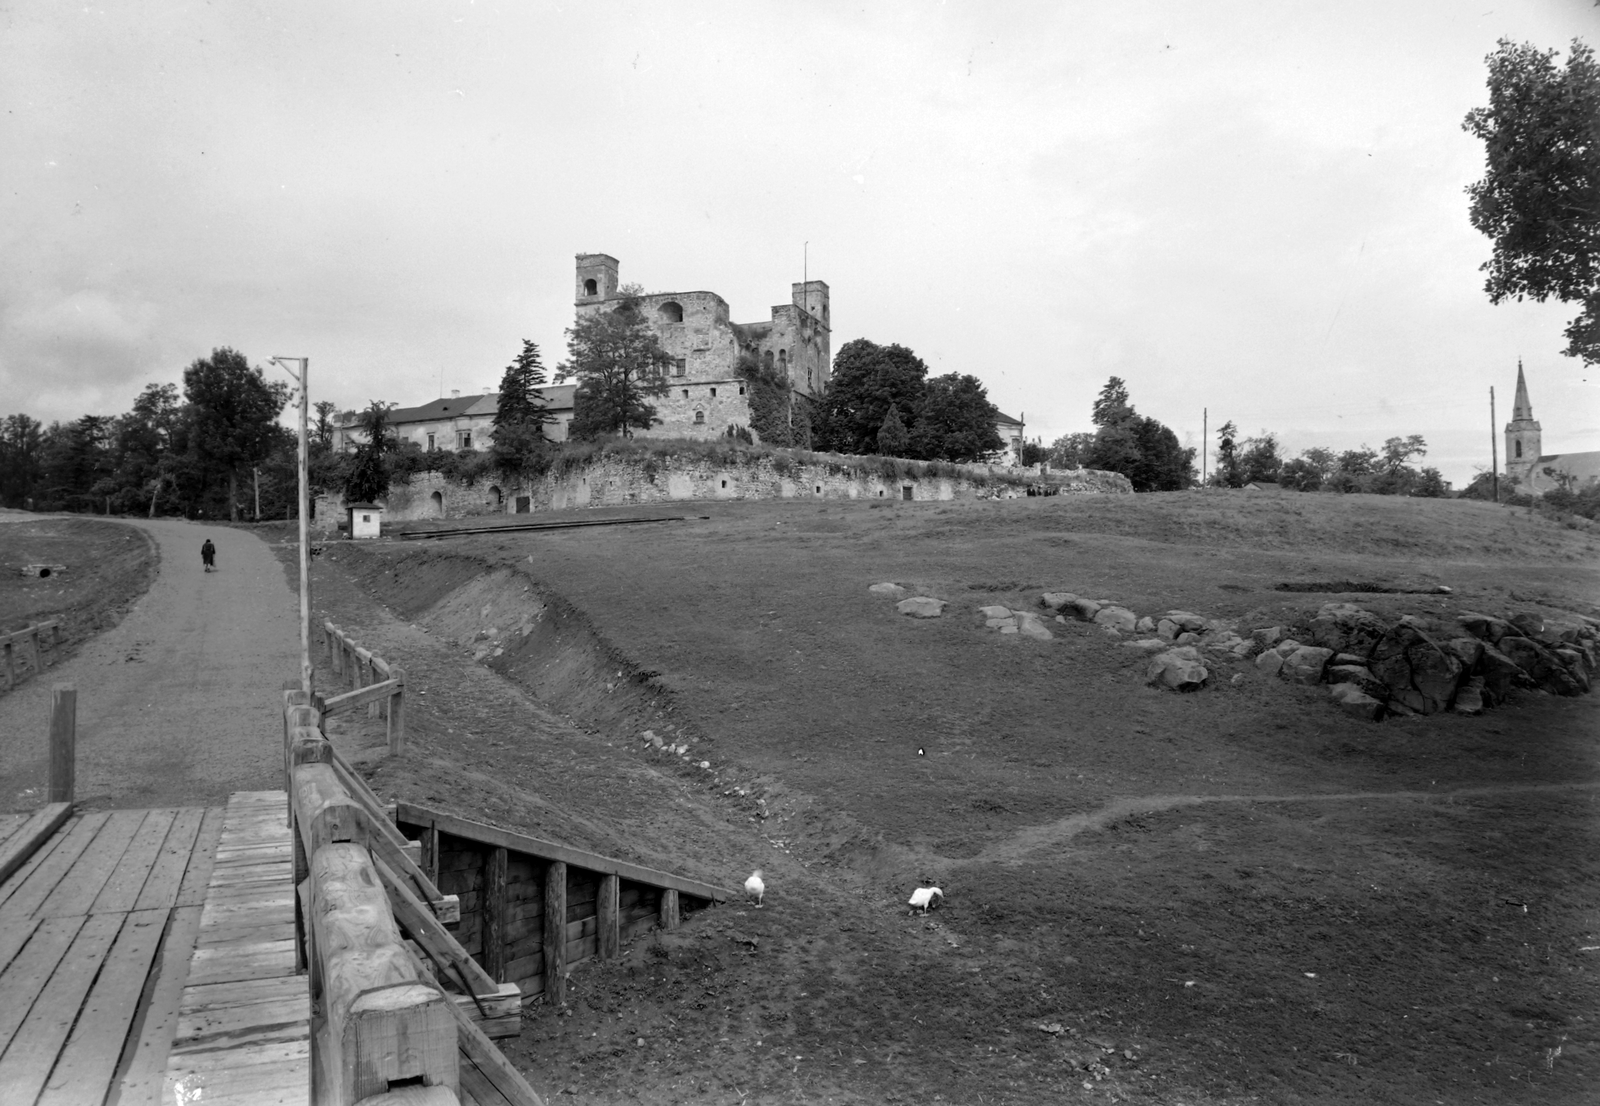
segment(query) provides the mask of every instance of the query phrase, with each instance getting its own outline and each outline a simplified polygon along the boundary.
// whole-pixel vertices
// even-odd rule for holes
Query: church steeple
[[[1542,427],[1533,417],[1522,365],[1519,358],[1517,386],[1512,418],[1505,428],[1505,465],[1507,475],[1525,482],[1540,457],[1542,442]]]
[[[1532,415],[1522,363],[1519,357],[1517,385],[1512,418],[1513,422],[1520,421],[1532,421]]]

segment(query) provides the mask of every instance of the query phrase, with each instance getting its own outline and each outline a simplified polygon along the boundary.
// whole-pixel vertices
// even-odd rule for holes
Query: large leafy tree
[[[928,379],[925,383],[923,397],[909,441],[912,456],[923,459],[962,462],[978,461],[1003,449],[1004,443],[997,428],[998,409],[988,399],[985,387],[975,376],[950,373]]]
[[[53,505],[75,510],[94,510],[100,496],[109,494],[111,488],[103,483],[111,473],[113,465],[112,440],[113,419],[105,416],[85,415],[69,423],[54,423],[45,436],[42,453],[42,470],[43,498]]]
[[[1263,429],[1260,435],[1244,440],[1238,457],[1243,481],[1247,483],[1253,481],[1278,481],[1283,464],[1280,452],[1280,444],[1275,434]]]
[[[1047,456],[1048,462],[1053,468],[1068,469],[1077,469],[1087,467],[1095,435],[1089,432],[1078,432],[1064,435],[1050,445]]]
[[[586,439],[613,432],[630,438],[634,429],[650,429],[658,420],[654,406],[648,400],[665,394],[668,388],[666,373],[673,362],[640,311],[636,297],[627,296],[615,310],[583,316],[567,331],[569,360],[558,368],[557,380],[575,377],[578,383],[574,396],[574,415],[568,431],[575,438]]]
[[[921,407],[928,370],[926,364],[911,350],[895,343],[883,347],[863,337],[844,344],[835,356],[832,377],[821,400],[821,411],[812,432],[818,448],[851,454],[870,454],[877,451],[877,436],[892,405],[910,432],[916,429],[915,414]]]
[[[1217,463],[1215,471],[1209,476],[1209,483],[1214,486],[1235,488],[1242,487],[1245,482],[1243,468],[1240,462],[1237,426],[1230,420],[1217,429]]]
[[[6,416],[0,423],[0,505],[19,509],[37,494],[37,486],[41,478],[44,429],[39,421],[24,413]]]
[[[191,446],[204,469],[222,474],[227,478],[229,518],[238,520],[239,475],[266,459],[278,439],[275,421],[288,401],[291,392],[287,383],[267,380],[259,368],[252,368],[243,354],[226,347],[214,349],[210,358],[197,359],[184,371],[184,390],[191,407]]]
[[[1490,105],[1469,112],[1463,128],[1486,144],[1486,177],[1469,186],[1471,224],[1493,241],[1493,257],[1481,267],[1489,274],[1484,287],[1493,303],[1528,297],[1541,302],[1551,298],[1584,306],[1567,329],[1567,354],[1590,364],[1600,363],[1600,69],[1590,48],[1575,38],[1563,67],[1556,64],[1557,52],[1502,39],[1488,59]]]
[[[891,404],[880,427],[876,437],[876,452],[884,456],[901,457],[907,455],[910,437],[895,405]]]
[[[345,483],[345,497],[348,502],[374,502],[388,493],[391,478],[387,455],[395,451],[398,445],[389,420],[389,412],[393,405],[374,400],[358,415],[357,424],[367,438],[357,449]]]
[[[1092,408],[1091,419],[1099,427],[1075,461],[1093,468],[1120,473],[1128,477],[1136,492],[1181,490],[1192,484],[1194,450],[1182,447],[1173,431],[1153,418],[1139,415],[1133,406],[1125,382],[1114,375],[1101,390]],[[1069,447],[1077,444],[1065,438],[1058,446]]]

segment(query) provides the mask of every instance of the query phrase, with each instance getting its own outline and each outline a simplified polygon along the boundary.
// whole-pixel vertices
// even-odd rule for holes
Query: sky
[[[493,389],[526,338],[538,343],[551,370],[564,359],[577,253],[608,252],[647,291],[714,290],[739,322],[762,321],[804,275],[831,285],[834,352],[854,337],[909,346],[937,373],[972,373],[1033,439],[1087,430],[1092,399],[1112,374],[1125,379],[1136,409],[1169,425],[1187,445],[1229,419],[1246,435],[1275,432],[1287,455],[1423,434],[1431,463],[1459,486],[1490,464],[1490,387],[1504,426],[1522,360],[1547,453],[1600,449],[1600,376],[1559,352],[1577,304],[1489,304],[1481,285],[1490,243],[1470,226],[1464,188],[1483,174],[1483,146],[1460,128],[1466,112],[1487,102],[1485,58],[1502,36],[1564,51],[1574,36],[1600,47],[1600,9],[1590,0],[1070,3],[488,3],[469,0],[291,0],[93,5],[7,0],[0,20],[0,411],[50,420],[124,412],[147,382],[180,382],[184,367],[224,345],[265,366],[272,355],[309,357],[312,399],[353,407]]]

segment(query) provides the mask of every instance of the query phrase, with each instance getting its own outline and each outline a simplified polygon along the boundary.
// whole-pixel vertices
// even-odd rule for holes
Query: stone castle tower
[[[1507,475],[1526,483],[1541,455],[1542,432],[1540,423],[1533,418],[1522,365],[1519,359],[1517,386],[1512,418],[1505,428],[1505,466]]]

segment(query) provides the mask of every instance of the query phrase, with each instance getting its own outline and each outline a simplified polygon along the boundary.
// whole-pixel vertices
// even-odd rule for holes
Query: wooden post
[[[421,859],[419,866],[432,883],[437,885],[439,877],[439,832],[436,825],[431,822],[424,828],[421,839]]]
[[[620,944],[620,912],[619,907],[620,877],[614,874],[602,875],[599,886],[597,900],[597,951],[599,959],[612,959],[618,955]]]
[[[74,802],[75,778],[76,689],[73,683],[54,684],[50,724],[49,755],[49,802]]]
[[[505,982],[507,896],[506,891],[508,855],[505,847],[493,846],[487,852],[484,876],[484,889],[482,899],[482,964],[487,974],[497,983]]]
[[[35,624],[28,627],[28,634],[30,645],[32,670],[35,675],[42,673],[42,662],[39,638],[39,626]]]
[[[543,949],[544,994],[548,1004],[557,1005],[564,1003],[565,991],[567,888],[567,864],[562,861],[551,861],[546,868],[544,892]]]
[[[662,928],[666,930],[674,930],[679,927],[681,917],[680,913],[679,892],[674,888],[663,888],[661,892],[659,917]]]
[[[405,676],[403,668],[391,667],[390,677],[396,684],[396,689],[388,699],[388,735],[390,755],[397,755],[403,751],[405,742],[404,723],[405,701]]]
[[[335,677],[342,677],[344,673],[343,643],[341,633],[335,625],[330,622],[327,625],[327,640],[330,659],[330,667]]]
[[[7,680],[6,685],[8,690],[14,687],[17,681],[15,664],[13,640],[8,636],[3,644],[4,666]]]

